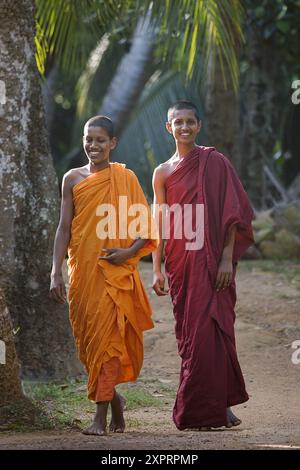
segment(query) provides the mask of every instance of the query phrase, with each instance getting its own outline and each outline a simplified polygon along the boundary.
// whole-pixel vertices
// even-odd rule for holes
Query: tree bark
[[[239,93],[234,91],[229,69],[228,65],[224,60],[224,71],[227,83],[225,85],[222,73],[220,61],[217,54],[215,57],[211,54],[208,65],[206,90],[205,115],[206,118],[204,123],[207,145],[216,147],[217,150],[221,152],[229,158],[238,172],[240,171],[240,155],[239,132],[240,132]]]
[[[1,156],[0,171],[0,197],[2,212],[2,221],[0,237],[0,257],[3,261],[0,268],[0,281],[15,328],[20,328],[15,340],[23,377],[31,378],[52,377],[62,377],[75,374],[81,369],[77,360],[66,307],[56,304],[48,298],[49,278],[54,232],[58,219],[58,187],[49,150],[39,77],[34,55],[35,11],[34,0],[21,0],[14,2],[0,1],[0,61],[1,65],[0,76],[0,152]]]
[[[6,405],[23,397],[23,394],[20,377],[20,367],[16,353],[15,346],[12,323],[3,292],[0,288],[0,407]]]

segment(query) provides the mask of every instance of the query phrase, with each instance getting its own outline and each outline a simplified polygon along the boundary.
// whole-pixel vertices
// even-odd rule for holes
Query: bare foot
[[[242,421],[234,415],[230,408],[227,408],[227,423],[226,427],[229,428],[233,427],[231,426],[236,426],[240,425]]]
[[[119,394],[115,391],[113,399],[111,402],[112,416],[111,421],[109,426],[109,430],[112,432],[119,433],[123,433],[125,429],[125,423],[123,413],[126,402],[125,398]]]
[[[107,433],[106,428],[104,428],[98,424],[94,422],[92,425],[82,431],[83,434],[88,435],[92,435],[107,436]]]
[[[86,435],[90,435],[107,436],[106,425],[107,424],[106,419],[108,406],[109,402],[107,401],[105,402],[101,402],[97,403],[97,408],[93,424],[87,428],[82,431],[82,433]]]

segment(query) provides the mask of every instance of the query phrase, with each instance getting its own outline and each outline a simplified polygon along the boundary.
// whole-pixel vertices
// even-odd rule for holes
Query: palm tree
[[[155,43],[155,33],[153,24],[151,24],[151,18],[149,14],[144,17],[143,16],[139,19],[133,35],[130,49],[127,54],[123,57],[111,82],[100,108],[99,113],[110,116],[114,123],[118,134],[120,134],[126,123],[130,114],[134,108],[147,82],[153,71],[151,65]]]
[[[85,63],[88,54],[99,40],[101,31],[109,30],[113,26],[118,25],[125,17],[129,18],[131,23],[137,23],[143,16],[148,20],[150,15],[153,21],[152,27],[157,26],[158,37],[157,52],[161,62],[177,67],[177,70],[186,67],[188,77],[194,74],[199,75],[199,70],[205,71],[212,51],[218,50],[218,57],[223,67],[224,63],[229,64],[230,77],[236,86],[238,82],[238,66],[235,47],[237,41],[242,37],[241,22],[243,11],[241,5],[241,0],[224,0],[220,2],[216,0],[129,0],[102,2],[95,0],[37,0],[37,32],[36,37],[38,66],[41,72],[45,70],[48,59],[54,56],[65,69],[77,68],[79,64]],[[201,61],[206,65],[199,68],[197,57],[205,43],[205,50],[201,51]]]
[[[226,133],[227,138],[225,147],[221,147],[236,163],[238,159],[238,140],[236,133],[239,120],[237,95],[232,88],[237,89],[238,79],[236,55],[237,46],[241,36],[240,26],[242,14],[240,1],[204,2],[174,0],[162,2],[144,1],[123,1],[122,6],[126,5],[128,12],[134,6],[139,6],[138,12],[141,18],[136,20],[131,12],[117,23],[117,30],[124,28],[124,23],[131,23],[135,30],[130,41],[130,48],[121,60],[118,69],[111,72],[106,60],[98,60],[98,65],[91,75],[90,59],[78,85],[78,113],[80,120],[75,122],[73,149],[60,164],[60,168],[82,164],[85,160],[82,155],[80,142],[77,136],[81,133],[82,121],[87,119],[92,113],[104,113],[113,117],[120,134],[124,127],[124,123],[128,124],[134,108],[140,98],[144,86],[153,72],[160,71],[163,75],[170,70],[186,70],[188,81],[193,78],[193,85],[200,89],[201,81],[205,75],[212,86],[208,87],[208,112],[214,102],[216,86],[226,106],[221,106],[222,112],[216,113],[209,113],[206,122],[209,140],[219,146],[224,142],[224,121],[227,125]],[[59,59],[67,68],[68,64],[68,55],[63,53],[64,48],[54,34],[45,40],[54,53],[59,50]],[[99,41],[99,34],[95,38],[94,43],[99,43],[89,56],[93,63],[100,57],[98,50],[103,54],[102,42],[109,44],[108,49],[113,46],[113,40],[109,32]],[[101,106],[94,108],[95,96],[99,97],[99,91],[107,79],[108,71],[112,80],[101,100]],[[50,16],[42,0],[38,15],[42,31],[46,29],[46,19]],[[99,82],[96,93],[89,94],[87,90],[97,74]],[[73,11],[74,21],[69,20],[69,24],[76,24],[78,9]],[[212,56],[216,57],[215,66],[211,68]],[[70,27],[71,35],[75,29]],[[109,55],[106,49],[103,55]],[[222,84],[226,78],[226,87]],[[148,20],[143,22],[143,15]],[[55,23],[51,29],[55,31]],[[98,2],[94,2],[95,9]],[[114,47],[114,61],[116,52]],[[48,9],[52,6],[47,3]],[[56,39],[54,43],[52,36]]]
[[[150,15],[149,14],[139,19],[130,40],[130,48],[119,57],[119,62],[113,75],[110,61],[116,57],[116,45],[106,33],[91,52],[84,71],[78,80],[77,89],[78,96],[77,113],[78,119],[75,123],[73,131],[75,146],[72,150],[63,160],[59,166],[60,171],[64,171],[71,166],[77,166],[85,164],[87,158],[82,154],[81,143],[78,138],[81,133],[84,122],[93,114],[102,114],[110,116],[114,123],[118,137],[128,124],[131,114],[137,103],[145,86],[155,69],[155,64],[153,54],[156,36]],[[106,86],[104,95],[99,98],[99,102],[95,102],[95,95],[98,97],[104,84]],[[94,81],[97,88],[96,93],[92,86]],[[106,60],[103,66],[104,55]],[[102,87],[98,85],[100,80]]]

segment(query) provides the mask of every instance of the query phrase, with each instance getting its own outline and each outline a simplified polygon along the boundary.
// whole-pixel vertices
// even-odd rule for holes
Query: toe
[[[237,418],[238,419],[233,420],[232,422],[233,426],[237,426],[241,424],[243,422],[241,420]]]
[[[124,428],[117,428],[113,431],[116,433],[124,433]]]

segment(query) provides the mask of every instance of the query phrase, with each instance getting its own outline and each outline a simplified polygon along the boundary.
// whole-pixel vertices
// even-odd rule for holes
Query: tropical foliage
[[[162,161],[173,151],[173,144],[164,130],[166,109],[170,101],[188,97],[197,102],[205,119],[205,99],[208,91],[205,80],[209,60],[216,58],[220,61],[221,76],[215,80],[225,80],[225,89],[235,89],[241,104],[241,175],[255,198],[263,185],[263,166],[267,163],[284,184],[290,184],[294,176],[300,169],[297,153],[300,145],[298,133],[294,132],[299,114],[299,107],[291,105],[291,81],[299,76],[299,34],[297,28],[299,21],[299,0],[250,1],[138,0],[106,1],[92,0],[56,1],[37,0],[37,61],[47,80],[54,65],[60,69],[52,91],[55,102],[53,123],[50,134],[54,160],[59,176],[71,166],[84,164],[86,160],[81,149],[81,130],[84,122],[92,115],[103,111],[108,101],[117,109],[122,118],[118,126],[121,132],[119,146],[114,155],[115,159],[123,161],[136,170],[149,194],[151,186],[149,175],[153,166]],[[130,84],[132,65],[128,58],[133,45],[138,21],[151,15],[151,37],[153,48],[140,66],[141,81],[137,83],[134,98],[126,95],[126,82]],[[272,68],[267,65],[266,58],[276,49]],[[249,120],[253,113],[251,107],[257,110],[257,127]],[[258,93],[256,102],[249,88],[254,81]],[[111,84],[117,82],[118,103],[114,103],[117,97]],[[273,92],[273,97],[268,95],[268,82]],[[245,152],[249,147],[248,139],[251,139],[251,152]],[[200,142],[205,142],[205,135],[203,131]],[[216,142],[223,141],[221,135],[216,137]],[[252,175],[258,175],[256,185]],[[260,195],[257,207],[262,200]],[[217,104],[222,110],[222,103]]]

